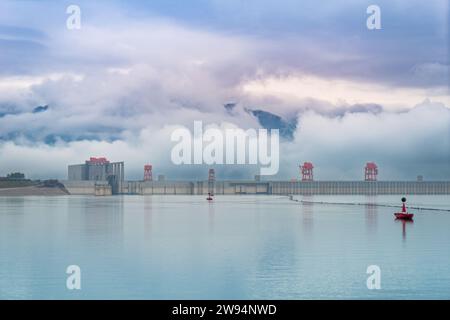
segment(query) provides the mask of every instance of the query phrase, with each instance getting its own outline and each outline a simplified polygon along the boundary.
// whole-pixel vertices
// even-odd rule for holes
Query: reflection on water
[[[152,209],[153,211],[152,201],[153,197],[145,196],[142,198],[144,199],[143,203],[144,207],[144,225],[145,235],[147,239],[151,234],[152,230],[152,213],[153,215]]]
[[[398,197],[351,198],[347,197],[299,197],[298,200],[333,202],[367,202],[366,206],[341,205],[294,202],[285,197],[267,196],[216,196],[211,204],[202,196],[135,196],[93,197],[64,196],[60,197],[32,197],[0,198],[0,298],[85,299],[97,298],[112,299],[280,299],[421,298],[450,299],[450,214],[441,212],[416,212],[414,224],[403,221],[395,221],[392,208],[376,207],[377,203],[398,202]],[[82,272],[82,290],[76,292],[65,290],[66,267],[71,264],[80,265]],[[374,263],[383,269],[383,289],[375,292],[366,288],[366,268]],[[448,199],[440,197],[417,197],[411,201],[443,207]]]
[[[314,224],[314,197],[312,196],[302,196],[301,200],[304,201],[301,203],[302,209],[302,218],[303,216],[302,223],[303,230],[307,235],[311,235],[313,230]]]
[[[76,228],[83,231],[88,237],[99,237],[103,236],[114,237],[123,237],[124,217],[124,207],[123,196],[118,196],[120,197],[98,199],[90,197],[80,197],[74,198],[68,197],[67,199],[65,211],[68,212],[68,222],[69,224],[68,229]]]
[[[3,203],[4,201],[4,207],[5,213],[8,213],[19,214],[23,213],[25,207],[25,203],[26,199],[23,197],[6,197],[8,198],[4,198]],[[10,210],[10,209],[14,209],[15,210]]]
[[[208,222],[209,230],[212,234],[214,231],[214,224],[215,206],[214,201],[209,201],[208,212]]]
[[[397,223],[401,223],[402,227],[402,238],[405,242],[406,241],[407,233],[407,226],[413,224],[413,220],[409,220],[397,219],[396,220]]]
[[[367,230],[370,234],[374,234],[376,232],[377,224],[377,216],[378,208],[376,205],[377,196],[370,195],[366,196],[365,203],[366,203],[365,208],[366,224]]]

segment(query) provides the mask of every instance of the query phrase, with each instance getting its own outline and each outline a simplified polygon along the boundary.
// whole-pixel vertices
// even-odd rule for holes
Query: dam
[[[113,192],[113,188],[105,181],[61,181],[70,194],[79,195],[94,195],[103,196],[115,194],[144,195],[206,195],[210,192],[216,195],[243,195],[247,194],[254,195],[258,194],[271,195],[381,195],[397,194],[402,195],[408,194],[439,195],[450,194],[450,181],[373,181],[369,182],[363,181],[315,181],[311,182],[235,180],[210,182],[206,181],[124,181],[117,192]]]
[[[421,175],[414,181],[377,181],[378,167],[374,162],[367,163],[364,171],[364,181],[315,181],[313,174],[313,164],[309,162],[300,167],[301,180],[281,181],[274,180],[262,181],[260,176],[255,176],[255,180],[216,180],[214,169],[209,169],[207,180],[189,181],[166,180],[164,175],[159,175],[158,179],[153,181],[152,166],[148,164],[144,166],[144,179],[140,181],[129,181],[125,180],[124,162],[111,162],[104,158],[91,158],[82,164],[68,166],[68,180],[61,182],[69,193],[75,195],[95,195],[99,196],[118,195],[204,195],[210,193],[217,195],[324,195],[387,195],[394,194],[405,195],[409,194],[426,195],[441,195],[450,194],[450,181],[424,181]]]

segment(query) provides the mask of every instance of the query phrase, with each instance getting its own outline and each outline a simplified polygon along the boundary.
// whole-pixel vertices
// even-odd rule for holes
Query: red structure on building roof
[[[98,157],[100,158],[93,157],[89,157],[91,158],[87,161],[86,162],[90,164],[101,165],[109,164],[110,163],[109,160],[108,161],[106,157]]]

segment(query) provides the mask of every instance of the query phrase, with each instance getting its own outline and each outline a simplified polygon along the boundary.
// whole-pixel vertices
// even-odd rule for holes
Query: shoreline
[[[68,191],[60,187],[33,186],[26,186],[28,187],[5,188],[0,188],[0,197],[12,197],[33,196],[50,196],[71,195]]]

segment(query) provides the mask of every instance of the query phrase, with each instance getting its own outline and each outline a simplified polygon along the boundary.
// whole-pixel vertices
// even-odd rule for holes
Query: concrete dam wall
[[[113,188],[108,181],[71,181],[62,182],[70,194],[103,196],[117,194],[160,195],[206,195],[210,192],[216,195],[270,194],[277,195],[359,195],[420,194],[429,195],[450,194],[450,181],[310,181],[306,182],[296,181],[219,181],[212,182],[208,181],[124,181],[119,184],[117,192],[113,192]]]

